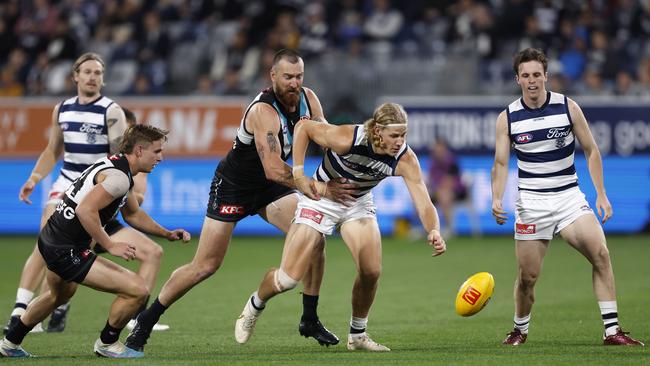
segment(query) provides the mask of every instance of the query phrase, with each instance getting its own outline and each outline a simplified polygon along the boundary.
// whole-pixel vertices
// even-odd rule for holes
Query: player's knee
[[[139,275],[134,275],[130,281],[128,288],[125,289],[124,293],[129,297],[138,301],[143,301],[149,294],[149,290],[144,280]]]
[[[526,289],[534,287],[539,277],[539,273],[537,272],[521,272],[520,275],[518,282],[519,287],[526,288]]]
[[[214,274],[220,267],[222,261],[211,261],[198,264],[194,264],[194,276],[197,282],[200,282],[208,278]]]
[[[142,261],[149,262],[159,262],[163,254],[163,248],[152,240],[148,240],[147,242],[143,242],[142,246],[138,250],[142,255]]]
[[[163,247],[156,243],[153,243],[150,253],[151,258],[155,260],[160,261],[164,253]]]
[[[602,245],[599,249],[594,256],[592,260],[594,267],[601,268],[606,268],[610,266],[610,256],[608,248],[604,245]]]
[[[379,279],[381,274],[381,267],[379,266],[376,267],[372,266],[374,267],[361,268],[359,272],[359,276],[361,280],[364,284],[372,284],[376,283]]]
[[[298,281],[292,278],[285,272],[280,268],[275,270],[273,276],[274,286],[275,290],[279,292],[279,293],[287,291],[295,288],[298,283]]]

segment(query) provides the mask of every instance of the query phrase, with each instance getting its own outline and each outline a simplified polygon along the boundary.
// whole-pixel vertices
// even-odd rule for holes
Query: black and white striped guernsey
[[[575,142],[569,110],[566,96],[558,93],[548,92],[546,103],[539,108],[532,109],[524,104],[522,97],[508,105],[507,112],[509,135],[517,157],[519,190],[542,192],[553,192],[562,191],[578,185],[578,180],[574,164]]]
[[[288,112],[277,98],[272,88],[267,88],[257,95],[247,108],[242,119],[232,148],[224,159],[222,159],[217,168],[218,175],[239,185],[249,187],[257,187],[267,181],[262,163],[255,144],[253,132],[247,129],[246,120],[250,110],[256,103],[266,103],[277,111],[277,121],[280,127],[277,135],[280,145],[278,146],[282,160],[286,161],[291,155],[293,140],[293,131],[296,124],[302,119],[311,119],[312,113],[308,98],[304,89],[301,90],[298,106],[293,112]]]
[[[129,180],[129,191],[133,186],[134,182],[130,171],[129,164],[125,156],[120,154],[102,158],[82,173],[65,192],[62,200],[57,206],[55,211],[49,219],[40,234],[40,238],[45,245],[83,248],[90,247],[91,237],[81,224],[75,211],[80,202],[95,185],[95,178],[98,173],[109,168],[115,168],[125,173]],[[109,205],[99,211],[100,220],[102,226],[115,217],[120,208],[125,204],[128,191],[121,197],[115,198]]]
[[[400,159],[408,149],[408,145],[405,143],[396,156],[377,154],[372,150],[371,144],[365,136],[365,129],[364,125],[356,125],[354,129],[354,136],[350,150],[345,154],[339,155],[328,149],[326,151],[321,163],[315,173],[313,177],[319,181],[325,182],[336,178],[343,177],[358,185],[359,193],[354,197],[358,198],[370,192],[380,181],[389,176],[394,176],[397,165]]]

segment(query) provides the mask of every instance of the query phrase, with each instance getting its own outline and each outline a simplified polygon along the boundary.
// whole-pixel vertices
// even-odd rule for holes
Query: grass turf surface
[[[536,291],[537,296],[528,342],[519,348],[505,347],[499,344],[512,326],[513,304],[512,290],[516,272],[513,240],[507,237],[455,238],[448,243],[448,253],[431,259],[430,250],[422,241],[383,239],[383,271],[375,303],[371,311],[368,331],[375,340],[392,348],[390,353],[349,352],[345,348],[350,312],[350,293],[355,274],[353,262],[340,238],[328,239],[326,271],[320,299],[319,314],[324,324],[343,340],[338,346],[326,348],[298,335],[297,326],[302,309],[299,289],[274,298],[259,321],[254,335],[246,345],[235,344],[233,332],[234,322],[247,298],[254,290],[268,268],[279,264],[283,239],[279,237],[235,237],[223,266],[215,275],[192,290],[167,311],[160,322],[172,325],[170,331],[153,334],[145,350],[145,359],[124,361],[118,364],[185,365],[254,365],[258,364],[379,365],[409,364],[528,365],[569,364],[637,365],[650,364],[650,347],[604,347],[601,340],[602,324],[591,286],[591,269],[587,261],[560,240],[551,244]],[[27,360],[1,360],[1,364],[58,364],[62,365],[115,364],[115,360],[96,359],[91,348],[105,322],[113,296],[81,287],[73,299],[66,330],[58,334],[29,334],[22,345],[39,358]],[[650,297],[650,241],[648,236],[612,236],[608,240],[617,282],[619,321],[636,338],[650,344],[650,321],[647,308]],[[0,321],[5,322],[13,305],[16,287],[24,261],[33,247],[34,237],[0,237],[2,256],[0,292]],[[455,315],[453,304],[458,287],[470,274],[488,270],[495,276],[496,286],[492,300],[482,312],[469,319]],[[160,286],[175,268],[191,260],[197,243],[195,239],[188,245],[162,242],[165,252],[158,282]]]

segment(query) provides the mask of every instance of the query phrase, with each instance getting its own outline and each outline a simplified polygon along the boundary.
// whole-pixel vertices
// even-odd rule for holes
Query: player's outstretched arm
[[[443,254],[446,250],[446,243],[440,234],[440,222],[437,210],[430,200],[426,185],[423,180],[419,162],[415,153],[409,148],[402,158],[400,159],[396,168],[396,175],[403,177],[419,218],[427,234],[427,239],[429,243],[434,249],[432,256],[437,256]]]
[[[34,192],[35,185],[51,172],[59,158],[63,152],[64,144],[63,133],[58,123],[58,115],[60,104],[57,104],[54,108],[52,113],[50,134],[48,144],[39,157],[30,175],[19,191],[19,200],[31,205],[30,195]]]
[[[293,162],[294,166],[293,171],[297,189],[310,198],[315,199],[319,199],[324,196],[337,202],[344,203],[351,201],[357,190],[356,185],[348,183],[343,180],[333,180],[327,183],[316,182],[312,179],[305,176],[303,169],[307,147],[310,140],[315,142],[322,147],[329,149],[338,154],[345,154],[351,149],[355,126],[349,125],[337,126],[309,120],[303,120],[298,123],[294,130],[293,155]]]
[[[191,239],[191,235],[183,229],[179,229],[169,230],[163,227],[150,217],[148,213],[140,208],[135,195],[133,191],[130,191],[126,203],[121,211],[124,219],[128,224],[137,230],[149,234],[165,238],[171,241],[181,240],[186,243]]]

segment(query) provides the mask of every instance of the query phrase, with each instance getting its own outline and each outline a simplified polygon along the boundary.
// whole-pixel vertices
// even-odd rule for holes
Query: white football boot
[[[238,318],[235,325],[235,338],[238,343],[243,344],[247,342],[252,335],[257,321],[262,312],[253,308],[251,302],[250,297],[247,301],[241,314]]]
[[[347,346],[348,350],[363,350],[381,352],[387,352],[391,349],[378,343],[369,338],[368,334],[364,333],[355,336],[350,334],[348,337],[348,341]]]
[[[111,358],[140,358],[144,357],[144,352],[137,351],[125,346],[124,344],[118,341],[114,343],[110,344],[106,344],[101,341],[101,339],[97,339],[94,345],[94,351],[97,356]]]

